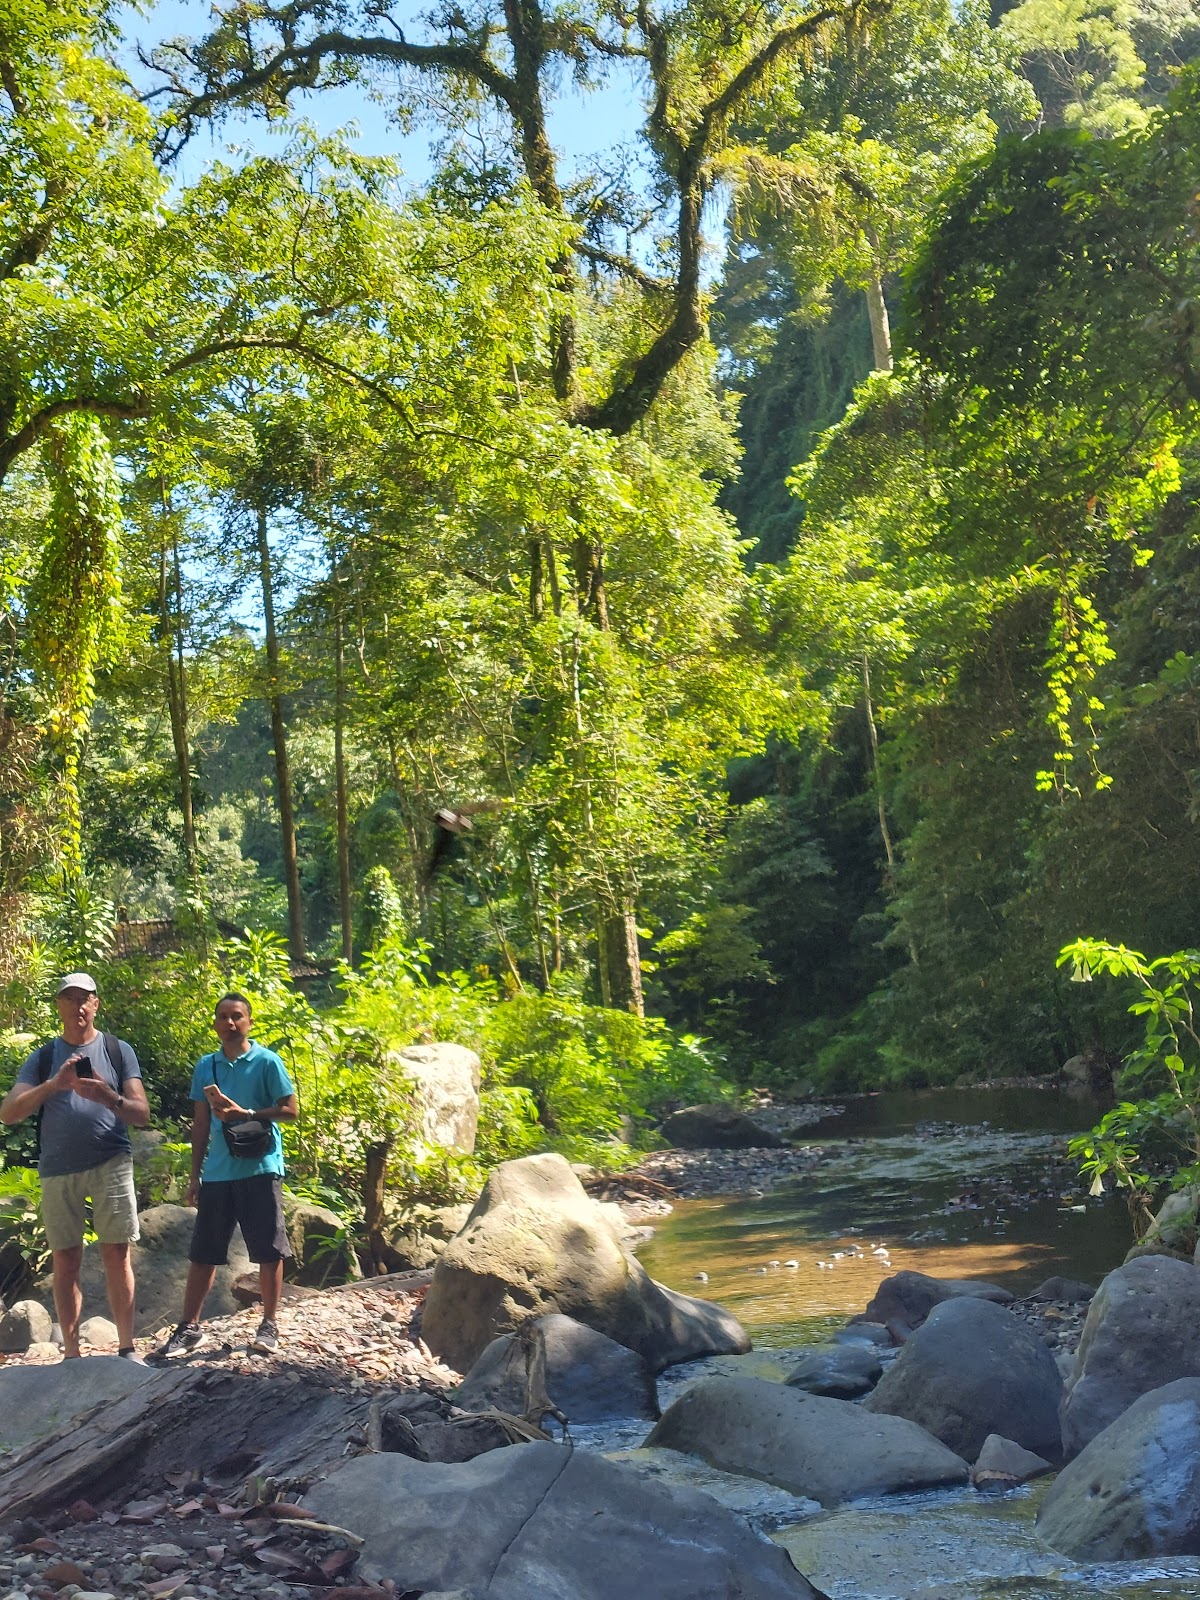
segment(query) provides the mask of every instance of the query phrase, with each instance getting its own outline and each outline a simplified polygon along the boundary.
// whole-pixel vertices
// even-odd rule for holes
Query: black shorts
[[[281,1178],[271,1174],[258,1174],[246,1178],[201,1184],[196,1219],[188,1258],[194,1263],[215,1266],[227,1265],[228,1248],[235,1226],[240,1226],[249,1257],[256,1264],[269,1264],[292,1257],[285,1226]]]

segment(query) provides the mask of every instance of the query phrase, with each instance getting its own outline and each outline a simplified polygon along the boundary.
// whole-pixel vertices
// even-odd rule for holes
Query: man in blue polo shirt
[[[226,1265],[228,1248],[235,1226],[240,1226],[250,1259],[258,1265],[264,1317],[249,1349],[267,1354],[278,1348],[277,1309],[282,1288],[284,1259],[291,1255],[286,1233],[282,1199],[283,1153],[280,1123],[294,1121],[299,1113],[295,1090],[280,1056],[251,1041],[252,1011],[246,996],[230,993],[218,1001],[214,1024],[222,1048],[201,1058],[194,1070],[190,1092],[193,1103],[192,1169],[186,1204],[197,1207],[182,1316],[162,1353],[173,1356],[197,1348],[203,1337],[199,1319],[218,1266]]]

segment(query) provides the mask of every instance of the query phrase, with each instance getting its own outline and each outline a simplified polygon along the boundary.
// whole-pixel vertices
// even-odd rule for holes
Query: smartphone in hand
[[[95,1077],[94,1070],[90,1062],[85,1057],[75,1061],[74,1068],[76,1076],[81,1079],[91,1079]]]

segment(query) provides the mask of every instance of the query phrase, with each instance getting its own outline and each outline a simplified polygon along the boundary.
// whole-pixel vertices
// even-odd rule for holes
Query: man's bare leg
[[[207,1294],[211,1289],[215,1279],[216,1267],[204,1263],[190,1262],[186,1283],[183,1308],[181,1321],[186,1324],[198,1323]]]
[[[105,1273],[109,1304],[118,1333],[118,1349],[129,1349],[134,1345],[135,1287],[128,1243],[107,1244],[99,1243],[99,1249]]]
[[[79,1280],[82,1261],[83,1249],[82,1244],[64,1250],[52,1251],[52,1272],[53,1294],[57,1316],[63,1339],[64,1358],[74,1358],[80,1355],[79,1336],[78,1332],[82,1309],[82,1293]]]
[[[281,1259],[271,1263],[261,1263],[259,1270],[260,1290],[263,1307],[263,1319],[275,1322],[283,1283],[283,1263]]]

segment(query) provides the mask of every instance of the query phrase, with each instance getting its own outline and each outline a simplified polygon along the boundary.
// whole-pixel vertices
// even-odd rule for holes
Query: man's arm
[[[282,1097],[271,1106],[255,1110],[250,1115],[257,1119],[265,1121],[293,1122],[298,1119],[298,1101],[295,1092]]]
[[[74,1087],[81,1096],[110,1110],[127,1126],[146,1127],[151,1117],[143,1083],[140,1077],[127,1077],[120,1092],[103,1078],[79,1079]]]
[[[198,1204],[201,1172],[209,1141],[211,1129],[211,1114],[207,1099],[193,1100],[193,1122],[191,1140],[191,1176],[185,1200],[185,1205],[194,1206]]]
[[[0,1123],[11,1126],[17,1124],[38,1111],[55,1094],[80,1089],[85,1080],[79,1079],[75,1071],[75,1062],[81,1058],[76,1054],[62,1063],[58,1070],[41,1083],[16,1082],[0,1103]]]

